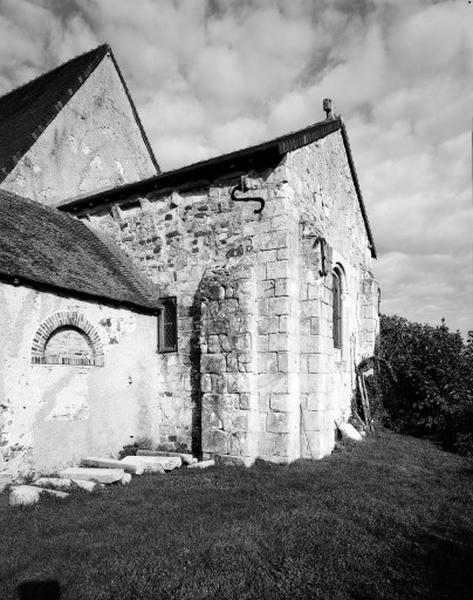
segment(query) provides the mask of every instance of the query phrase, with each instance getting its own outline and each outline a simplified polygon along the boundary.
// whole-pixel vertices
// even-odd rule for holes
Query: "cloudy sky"
[[[473,4],[465,0],[0,0],[0,94],[71,58],[102,43],[109,42],[124,73],[163,171],[265,140],[323,119],[322,98],[333,97],[337,113],[345,118],[379,256],[375,270],[383,291],[382,312],[400,314],[413,320],[438,324],[443,315],[451,329],[473,330],[472,195]]]

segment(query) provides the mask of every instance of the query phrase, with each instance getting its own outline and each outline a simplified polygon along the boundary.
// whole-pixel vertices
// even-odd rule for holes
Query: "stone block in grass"
[[[41,477],[33,482],[33,485],[45,488],[62,489],[71,489],[75,487],[91,492],[98,488],[99,484],[94,481],[77,480],[66,478],[45,477]]]
[[[209,468],[210,467],[215,466],[215,461],[213,460],[207,460],[205,461],[197,462],[192,464],[188,466],[188,468],[203,469]]]
[[[120,461],[121,463],[126,464],[141,466],[143,467],[145,471],[158,472],[170,471],[183,465],[180,457],[176,456],[143,456],[139,455],[137,456],[127,456]]]
[[[137,450],[137,456],[149,456],[172,457],[177,457],[181,458],[182,463],[189,465],[197,462],[197,459],[190,454],[175,452],[176,451],[153,450]]]
[[[98,483],[107,484],[111,484],[120,481],[125,473],[124,468],[118,468],[114,469],[108,468],[93,468],[71,467],[61,471],[59,474],[61,478],[67,478],[77,480],[94,481]]]
[[[92,457],[89,457],[82,459],[82,466],[86,467],[103,468],[120,468],[124,470],[124,471],[133,475],[141,475],[144,470],[141,465],[129,464],[124,463],[121,461],[108,458]]]
[[[50,489],[27,485],[21,485],[17,486],[12,486],[9,499],[10,506],[18,506],[33,505],[38,503],[41,497],[41,494],[43,494],[63,499],[69,497],[68,493],[63,492]]]

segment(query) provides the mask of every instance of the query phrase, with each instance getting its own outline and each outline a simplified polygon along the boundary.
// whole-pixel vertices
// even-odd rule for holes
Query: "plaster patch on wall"
[[[99,170],[103,170],[103,166],[102,159],[98,155],[94,157],[90,164],[90,168],[92,169]]]
[[[114,160],[115,165],[118,172],[121,176],[122,177],[124,177],[125,176],[124,169],[122,165],[118,160]]]
[[[136,327],[136,318],[134,314],[130,313],[125,317],[113,318],[115,317],[106,317],[101,319],[99,323],[102,327],[105,334],[104,339],[105,345],[109,345],[118,344],[123,336],[133,332]]]
[[[70,421],[83,421],[89,418],[89,406],[87,401],[88,393],[86,380],[82,375],[78,374],[69,381],[67,386],[58,392],[54,401],[54,405],[52,409],[45,419],[47,421],[55,420]]]

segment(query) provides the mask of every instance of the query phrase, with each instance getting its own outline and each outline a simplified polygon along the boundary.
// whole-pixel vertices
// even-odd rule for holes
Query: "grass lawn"
[[[309,598],[369,600],[388,599],[473,599],[473,461],[440,451],[428,442],[385,433],[353,448],[342,450],[321,461],[299,461],[289,466],[276,466],[261,462],[250,469],[226,467],[200,471],[183,469],[169,474],[135,478],[127,488],[110,487],[93,494],[77,493],[66,501],[45,498],[38,506],[9,508],[7,494],[0,495],[0,598],[16,598],[16,588],[24,581],[58,580],[62,599],[242,599],[289,599]]]

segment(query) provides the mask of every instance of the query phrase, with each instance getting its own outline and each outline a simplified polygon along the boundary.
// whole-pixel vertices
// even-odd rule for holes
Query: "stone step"
[[[197,462],[197,458],[196,458],[191,454],[181,453],[173,451],[157,450],[138,450],[137,453],[138,456],[149,456],[172,457],[177,457],[181,458],[183,464],[189,465]]]
[[[70,489],[76,487],[91,492],[98,488],[99,484],[94,481],[88,481],[75,479],[71,479],[51,477],[41,477],[33,482],[33,485],[36,486],[57,489]]]
[[[82,466],[86,467],[103,468],[120,468],[124,470],[124,471],[133,475],[140,475],[145,471],[141,465],[137,465],[127,464],[120,461],[108,458],[94,457],[88,457],[81,460]]]
[[[9,503],[11,506],[32,505],[38,503],[42,493],[62,499],[66,498],[70,495],[67,493],[45,488],[38,487],[27,485],[19,485],[17,486],[12,486],[9,499]]]
[[[180,457],[174,456],[136,456],[128,456],[119,461],[127,464],[142,465],[146,471],[160,472],[160,466],[165,471],[169,471],[182,466],[182,461]]]
[[[120,481],[123,477],[125,473],[123,468],[112,469],[106,468],[93,468],[71,467],[61,471],[59,474],[61,478],[65,478],[77,480],[94,481],[105,484],[111,484]]]
[[[207,460],[205,461],[197,462],[190,465],[187,467],[189,468],[204,469],[210,467],[215,466],[215,461],[213,460]]]

